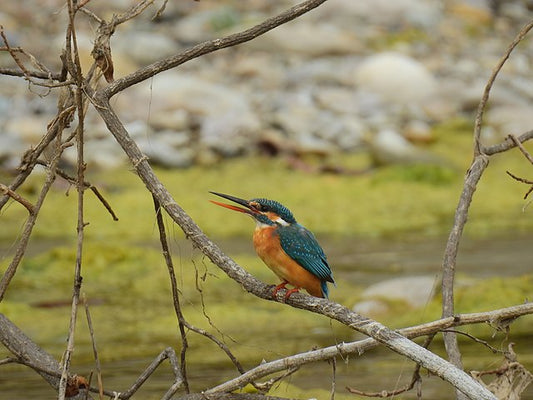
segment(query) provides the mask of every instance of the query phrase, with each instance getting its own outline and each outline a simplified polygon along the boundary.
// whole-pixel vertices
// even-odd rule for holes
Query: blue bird
[[[234,202],[245,207],[243,208],[211,200],[214,204],[249,215],[256,221],[256,226],[253,236],[253,242],[256,252],[266,265],[283,281],[274,288],[273,294],[274,298],[278,291],[288,284],[294,287],[285,294],[286,299],[292,294],[302,288],[315,297],[328,298],[328,282],[335,284],[325,253],[311,232],[298,223],[289,209],[276,201],[263,198],[255,198],[247,201],[230,195],[214,192],[210,193]]]

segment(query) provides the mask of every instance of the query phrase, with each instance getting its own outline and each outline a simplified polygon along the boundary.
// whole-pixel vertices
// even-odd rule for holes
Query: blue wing
[[[331,270],[328,264],[326,256],[313,234],[304,227],[298,224],[292,224],[288,226],[283,226],[277,229],[279,235],[281,247],[286,253],[303,267],[323,281],[323,287],[326,281],[334,283]]]

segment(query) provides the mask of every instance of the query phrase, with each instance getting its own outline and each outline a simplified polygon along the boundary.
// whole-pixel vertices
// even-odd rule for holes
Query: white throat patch
[[[273,221],[282,226],[289,226],[290,224],[280,217],[279,217]]]

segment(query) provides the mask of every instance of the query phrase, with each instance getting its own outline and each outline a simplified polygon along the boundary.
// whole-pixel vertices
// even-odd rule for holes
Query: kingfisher
[[[280,278],[281,283],[275,287],[272,294],[274,298],[280,289],[286,289],[287,283],[293,287],[285,293],[285,300],[302,288],[314,297],[328,298],[328,282],[335,284],[327,258],[323,250],[312,233],[298,222],[288,208],[276,201],[263,198],[254,198],[250,200],[246,200],[229,195],[210,191],[215,195],[237,203],[242,207],[211,200],[214,204],[249,215],[255,220],[256,224],[253,236],[253,242],[255,250],[264,263]]]

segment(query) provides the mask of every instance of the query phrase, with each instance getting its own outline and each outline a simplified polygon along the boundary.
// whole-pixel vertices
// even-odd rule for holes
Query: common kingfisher
[[[211,200],[214,204],[250,215],[256,223],[253,239],[254,248],[259,256],[268,267],[281,279],[282,283],[274,288],[273,297],[276,297],[277,292],[288,284],[294,287],[285,293],[285,299],[302,288],[315,297],[328,298],[328,292],[327,282],[335,283],[325,253],[311,232],[298,223],[289,209],[276,201],[263,198],[257,198],[246,200],[229,195],[215,192],[209,192],[234,202],[245,207],[243,208]]]

